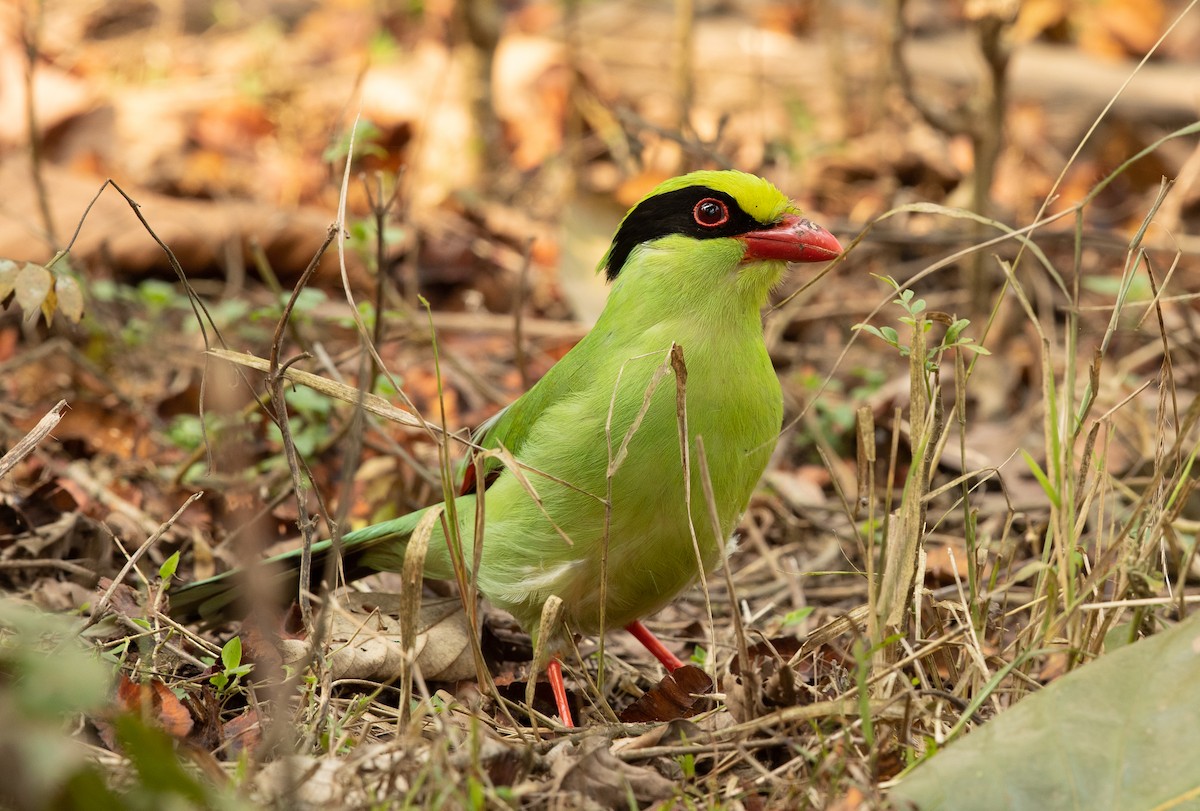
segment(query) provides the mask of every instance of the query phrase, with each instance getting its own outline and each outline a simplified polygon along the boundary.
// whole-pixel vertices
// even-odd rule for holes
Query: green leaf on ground
[[[1039,809],[1088,809],[1092,811],[1200,807],[1200,772],[1196,767],[1196,752],[1200,751],[1200,616],[1195,616],[1173,628],[1119,649],[1059,679],[920,765],[894,788],[890,797],[901,807],[910,802],[922,811],[941,809]]]

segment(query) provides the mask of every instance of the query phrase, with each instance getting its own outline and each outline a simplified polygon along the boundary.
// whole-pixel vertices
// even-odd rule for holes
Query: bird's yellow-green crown
[[[692,186],[704,187],[726,193],[733,197],[744,211],[762,224],[774,223],[785,213],[797,211],[795,205],[768,180],[749,173],[733,170],[699,170],[664,181],[642,199],[638,204],[658,195]],[[629,213],[637,210],[637,205]]]
[[[598,272],[606,271],[610,281],[618,276],[631,252],[640,244],[671,234],[681,233],[698,238],[716,238],[734,236],[778,222],[785,213],[799,213],[793,203],[769,181],[751,174],[730,170],[700,170],[664,181],[632,207],[622,220],[611,245],[598,266]],[[728,216],[719,228],[700,227],[693,219],[693,207],[701,200],[713,196],[722,198],[728,207]]]

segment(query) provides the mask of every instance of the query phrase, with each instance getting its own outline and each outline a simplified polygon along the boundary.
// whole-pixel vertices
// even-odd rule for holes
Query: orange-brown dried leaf
[[[294,636],[281,629],[277,634],[269,634],[257,623],[247,619],[238,633],[241,638],[243,654],[243,661],[253,663],[260,672],[278,672],[282,666],[283,659],[275,640]]]
[[[494,74],[497,85],[494,96],[498,116],[503,123],[507,139],[511,145],[511,160],[515,168],[524,171],[532,169],[561,152],[569,82],[561,43],[548,37],[514,35],[503,38],[496,53],[497,67]]]
[[[180,740],[186,739],[194,726],[194,722],[187,708],[162,681],[155,679],[150,682],[153,693],[153,704],[155,711],[155,719],[169,735]]]
[[[122,673],[117,681],[116,706],[119,711],[135,713],[156,724],[175,739],[185,739],[193,729],[194,722],[187,708],[161,680],[155,679],[141,683],[134,682]],[[111,727],[107,722],[98,720],[96,724],[108,748],[114,748],[115,736]]]
[[[134,682],[123,673],[118,678],[116,697],[117,703],[121,710],[129,712],[141,712],[143,700],[148,700],[148,693],[144,692],[142,684]]]
[[[694,716],[704,707],[706,694],[712,692],[713,682],[706,672],[693,665],[685,665],[666,676],[653,688],[644,694],[620,714],[621,721],[628,723],[651,722],[661,722]]]
[[[1021,4],[1019,13],[1011,32],[1013,39],[1018,42],[1032,41],[1045,32],[1063,24],[1067,17],[1071,3],[1067,0],[1024,0]]]
[[[226,746],[227,759],[234,760],[243,752],[254,753],[262,744],[262,728],[259,715],[254,707],[247,707],[242,713],[224,724],[222,728],[222,739]]]
[[[926,561],[925,568],[927,585],[948,585],[958,582],[967,582],[969,557],[964,543],[947,540],[946,542],[929,544],[926,548]]]

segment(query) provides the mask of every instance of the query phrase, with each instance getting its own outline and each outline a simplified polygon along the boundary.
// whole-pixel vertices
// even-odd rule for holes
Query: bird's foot
[[[665,667],[668,672],[673,672],[682,667],[684,663],[668,650],[657,637],[639,621],[635,621],[626,626],[626,630],[645,646],[650,653]]]
[[[561,662],[555,657],[547,665],[547,677],[551,686],[560,720],[565,728],[571,728],[575,726],[568,701]]]

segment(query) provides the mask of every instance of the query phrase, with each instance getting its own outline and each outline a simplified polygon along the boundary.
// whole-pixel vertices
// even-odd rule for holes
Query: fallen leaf
[[[253,783],[256,793],[263,804],[300,809],[339,808],[351,806],[346,797],[351,781],[347,779],[356,765],[343,758],[301,756],[295,755],[269,762],[254,778]]]
[[[160,679],[153,679],[140,683],[132,681],[122,673],[118,680],[117,692],[115,697],[117,711],[137,714],[159,727],[173,738],[184,741],[193,729],[194,722],[188,709]],[[109,719],[98,718],[93,720],[107,746],[117,752],[115,731]]]
[[[762,641],[748,646],[747,651],[752,669],[764,660],[773,660],[781,659],[786,662],[802,648],[802,641],[793,636],[781,636]],[[730,672],[736,675],[740,675],[742,670],[742,664],[738,656],[730,664]]]
[[[185,739],[191,730],[194,723],[186,707],[161,680],[153,679],[150,683],[154,698],[154,705],[157,711],[156,718],[164,730],[173,737],[181,740]]]
[[[931,543],[926,546],[926,559],[925,564],[926,582],[931,585],[948,585],[957,582],[966,582],[968,578],[968,568],[969,557],[963,543],[945,542],[943,543]]]
[[[77,439],[98,453],[110,455],[116,459],[152,458],[156,448],[156,434],[149,430],[144,417],[126,410],[113,409],[98,402],[84,400],[73,403],[56,429],[56,436],[60,439]]]
[[[707,734],[696,723],[682,719],[677,719],[665,724],[656,725],[639,736],[614,740],[612,750],[618,752],[635,751],[652,747],[690,743],[700,740]]]
[[[522,170],[530,170],[561,152],[569,78],[561,42],[545,37],[512,34],[503,38],[496,51],[493,75],[496,114],[505,124],[505,134],[512,143],[511,158],[513,165]]]
[[[15,353],[18,346],[20,334],[18,330],[12,327],[8,327],[0,329],[0,362],[4,362],[10,360]],[[0,297],[0,307],[4,306],[3,297]]]
[[[346,594],[341,609],[335,612],[330,633],[330,668],[333,679],[355,679],[390,681],[400,677],[400,664],[405,653],[400,643],[400,621],[395,617],[399,610],[400,595],[375,592]],[[470,645],[472,632],[458,597],[425,601],[421,604],[413,653],[416,666],[426,680],[451,681],[473,677],[476,671]]]
[[[262,743],[262,729],[258,712],[252,707],[247,707],[242,713],[224,724],[222,728],[222,740],[227,743],[226,754],[229,760],[236,760],[242,752],[254,753]]]
[[[265,632],[259,622],[252,616],[244,621],[238,635],[241,640],[243,661],[253,663],[258,673],[279,673],[284,663],[284,658],[276,642],[285,638],[286,631],[281,631],[277,634]]]
[[[1143,55],[1151,48],[1162,33],[1165,14],[1162,3],[1158,0],[1104,0],[1090,3],[1086,9],[1080,8],[1073,19],[1078,27],[1078,44],[1081,49],[1102,56],[1116,59]]]
[[[722,677],[721,682],[722,691],[725,696],[724,703],[729,716],[735,723],[743,723],[761,716],[765,710],[762,699],[762,675],[754,672],[747,676],[741,676],[730,673]],[[750,690],[747,690],[747,679],[751,679]]]
[[[612,754],[610,741],[601,734],[591,734],[579,741],[565,741],[554,748],[546,757],[555,776],[552,792],[554,796],[576,795],[581,801],[571,807],[595,807],[611,809],[629,809],[632,801],[636,801],[636,807],[646,807],[675,793],[676,784],[653,769],[623,762]],[[590,801],[591,805],[583,805],[583,800]]]
[[[1121,648],[1054,681],[962,739],[954,741],[919,766],[894,788],[890,798],[900,806],[910,802],[923,811],[939,809],[1088,808],[1192,808],[1200,786],[1194,757],[1200,746],[1200,702],[1196,702],[1196,686],[1200,681],[1200,618],[1196,616],[1162,633]]]
[[[676,719],[690,717],[700,712],[706,704],[704,696],[713,690],[713,682],[706,672],[693,665],[685,665],[663,677],[659,684],[649,690],[621,712],[620,718],[623,722],[630,723],[671,721]]]
[[[137,591],[125,583],[119,583],[108,596],[107,610],[128,617],[141,617],[144,612],[139,600]],[[94,604],[99,601],[112,585],[112,579],[105,577],[101,577],[95,589]]]

